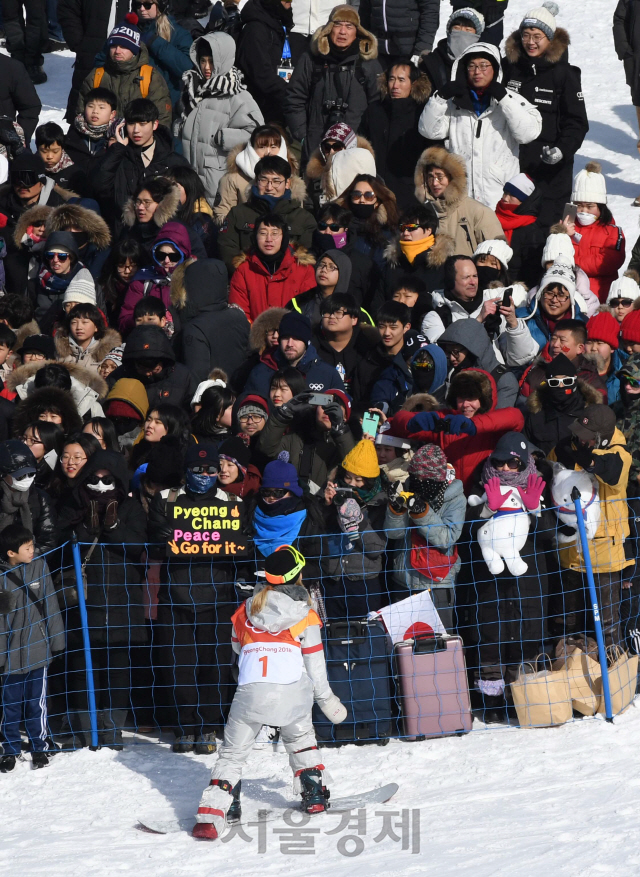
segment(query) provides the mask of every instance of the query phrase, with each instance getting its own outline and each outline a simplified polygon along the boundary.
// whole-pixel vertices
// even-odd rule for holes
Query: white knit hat
[[[575,253],[572,241],[568,234],[562,232],[550,234],[547,238],[542,256],[541,263],[544,268],[548,261],[560,261],[571,266],[575,266]]]
[[[581,202],[588,203],[607,204],[606,183],[605,178],[601,171],[601,165],[597,162],[593,161],[588,163],[575,177],[571,199],[574,203]]]
[[[634,300],[640,296],[640,287],[635,279],[630,276],[624,275],[612,282],[607,298],[607,303],[616,298],[628,298]]]
[[[336,198],[340,197],[348,187],[356,176],[360,174],[366,174],[376,177],[375,158],[368,149],[358,147],[351,149],[345,149],[334,154],[330,167],[331,181]]]
[[[486,240],[479,244],[473,254],[474,258],[482,254],[495,256],[506,269],[513,255],[513,250],[505,241],[499,240]]]
[[[550,285],[556,284],[560,284],[566,288],[570,295],[572,301],[574,300],[576,289],[575,278],[573,268],[569,265],[560,261],[556,261],[549,269],[543,277],[538,288],[538,298],[540,298],[545,288]]]
[[[549,40],[553,39],[557,26],[555,17],[559,12],[559,6],[553,2],[544,2],[542,6],[531,9],[524,17],[520,25],[520,30],[528,28],[536,28],[542,31],[546,35]]]
[[[535,190],[535,182],[526,174],[521,172],[509,180],[504,186],[504,191],[516,197],[519,201],[524,202]]]
[[[63,305],[70,302],[96,305],[97,301],[94,281],[92,276],[88,269],[82,268],[73,278],[70,282],[65,293],[63,300]]]
[[[191,400],[191,405],[200,404],[204,392],[211,387],[217,386],[224,388],[227,386],[225,381],[218,379],[213,380],[209,379],[199,383]]]

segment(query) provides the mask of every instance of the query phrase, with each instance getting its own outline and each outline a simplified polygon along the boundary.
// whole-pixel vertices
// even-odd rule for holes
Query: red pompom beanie
[[[617,349],[619,345],[620,324],[609,312],[601,312],[590,318],[587,323],[587,335],[589,340],[600,341],[608,343],[613,349]]]
[[[628,313],[622,321],[620,334],[622,339],[634,343],[640,343],[640,311],[635,310]]]

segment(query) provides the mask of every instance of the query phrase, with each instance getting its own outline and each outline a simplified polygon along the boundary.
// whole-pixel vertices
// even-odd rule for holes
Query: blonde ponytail
[[[173,28],[169,19],[165,13],[158,13],[156,20],[156,34],[167,42],[170,42],[173,31]]]

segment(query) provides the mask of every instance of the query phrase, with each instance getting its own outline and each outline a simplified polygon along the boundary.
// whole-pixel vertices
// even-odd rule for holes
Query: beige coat
[[[83,367],[97,374],[100,364],[110,351],[123,344],[120,333],[108,327],[103,337],[94,344],[83,350],[71,342],[66,330],[60,328],[56,333],[54,339],[58,361],[62,363],[73,363]]]
[[[455,240],[455,254],[472,256],[479,244],[486,240],[505,240],[504,231],[494,211],[467,195],[467,181],[465,163],[462,158],[440,147],[431,147],[423,152],[417,164],[414,177],[416,198],[421,203],[429,201],[434,204],[440,220],[439,232],[450,235]],[[442,198],[433,198],[426,185],[426,171],[429,165],[443,169],[450,178],[450,182]]]

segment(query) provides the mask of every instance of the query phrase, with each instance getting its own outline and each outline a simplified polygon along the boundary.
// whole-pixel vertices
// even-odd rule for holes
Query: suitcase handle
[[[369,629],[367,624],[359,621],[345,622],[340,621],[327,624],[327,638],[334,640],[341,640],[343,644],[351,644],[358,645],[366,642],[366,631]]]
[[[423,654],[446,650],[447,646],[445,638],[441,635],[437,634],[432,636],[423,634],[424,635],[419,635],[414,638],[413,649],[413,654]]]

